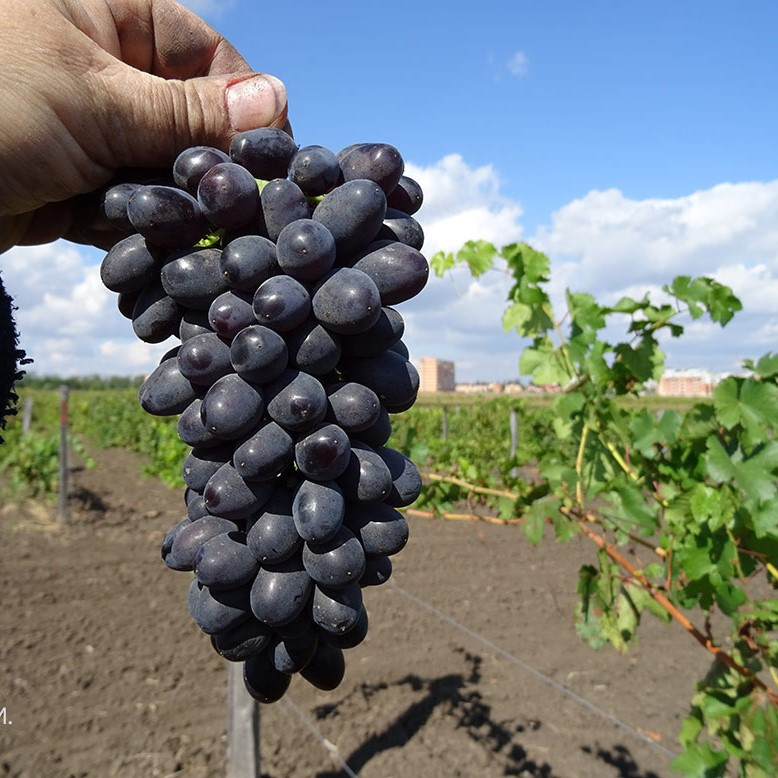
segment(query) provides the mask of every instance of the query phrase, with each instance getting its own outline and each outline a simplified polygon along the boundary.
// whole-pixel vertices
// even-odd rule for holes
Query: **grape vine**
[[[492,269],[506,269],[513,280],[503,318],[504,328],[530,340],[520,355],[519,370],[537,384],[559,384],[563,389],[553,403],[552,414],[535,418],[540,429],[522,428],[522,437],[537,441],[520,449],[512,466],[531,468],[531,479],[503,477],[503,490],[495,488],[493,471],[488,479],[467,478],[453,465],[447,473],[438,460],[436,478],[427,482],[423,501],[442,510],[457,500],[488,499],[501,517],[520,517],[527,537],[536,545],[551,525],[556,540],[565,541],[581,533],[594,543],[595,559],[580,569],[575,623],[580,636],[595,649],[610,644],[623,653],[635,639],[640,621],[646,613],[679,626],[713,657],[713,664],[698,685],[678,738],[684,750],[671,765],[686,776],[721,776],[736,762],[740,776],[771,776],[778,761],[778,530],[778,355],[769,354],[743,365],[749,375],[727,377],[715,388],[711,402],[698,402],[686,411],[652,409],[628,402],[661,378],[665,362],[659,338],[683,336],[684,322],[705,316],[724,327],[742,306],[729,288],[708,277],[679,276],[662,288],[667,301],[626,297],[606,306],[587,293],[566,291],[564,317],[555,313],[548,290],[550,267],[548,257],[522,242],[498,248],[485,241],[469,241],[457,253],[437,253],[429,263],[438,275],[464,264],[475,277]],[[625,338],[611,343],[616,320],[626,323]]]

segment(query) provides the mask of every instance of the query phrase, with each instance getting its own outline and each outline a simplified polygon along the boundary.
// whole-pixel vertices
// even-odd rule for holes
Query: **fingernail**
[[[260,74],[237,82],[229,86],[226,91],[227,110],[232,128],[238,132],[271,125],[285,110],[287,99],[285,86],[279,79],[267,74]]]

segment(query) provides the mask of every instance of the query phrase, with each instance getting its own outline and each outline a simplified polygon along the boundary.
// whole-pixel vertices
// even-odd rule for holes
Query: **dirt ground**
[[[679,629],[646,618],[637,648],[625,657],[608,648],[595,653],[577,638],[572,623],[577,567],[593,554],[583,542],[562,546],[549,542],[533,550],[516,528],[411,518],[411,541],[396,559],[391,583],[364,591],[371,627],[365,643],[347,652],[347,677],[336,691],[324,694],[296,677],[284,701],[261,709],[262,776],[277,778],[334,778],[345,775],[335,757],[345,760],[353,773],[368,778],[479,776],[528,776],[590,778],[670,776],[665,749],[677,750],[675,737],[707,658]],[[74,471],[70,524],[59,530],[52,506],[3,504],[0,515],[0,778],[205,778],[224,776],[227,666],[192,622],[185,607],[190,574],[169,571],[157,552],[165,531],[183,515],[181,493],[139,474],[140,459],[118,449],[98,453],[96,469]],[[531,667],[633,729],[627,729],[540,678]],[[641,740],[634,729],[650,735],[660,747]]]

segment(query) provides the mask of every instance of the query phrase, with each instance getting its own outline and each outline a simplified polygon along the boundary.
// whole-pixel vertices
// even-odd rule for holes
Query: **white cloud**
[[[521,78],[527,75],[529,66],[529,62],[526,54],[521,51],[516,51],[509,59],[506,64],[508,71],[515,77]]]
[[[400,310],[406,321],[406,340],[413,358],[426,355],[455,360],[458,380],[471,380],[480,376],[497,376],[509,378],[517,375],[518,342],[515,336],[502,334],[501,317],[510,280],[505,274],[492,273],[473,280],[465,270],[457,269],[441,279],[433,276],[420,296],[402,305]],[[470,239],[488,240],[498,247],[522,239],[521,205],[502,194],[499,177],[493,166],[470,167],[459,154],[451,154],[425,169],[409,163],[405,172],[421,184],[424,194],[424,203],[417,216],[425,232],[424,254],[429,258],[439,251],[455,251]]]
[[[768,344],[768,336],[778,325],[778,181],[766,182],[725,183],[678,198],[633,200],[618,190],[593,191],[559,209],[529,242],[550,255],[557,278],[555,290],[558,294],[566,286],[578,291],[589,291],[602,300],[612,301],[625,294],[638,298],[646,291],[657,297],[662,284],[681,274],[710,276],[731,287],[745,307],[724,331],[717,325],[700,322],[691,323],[684,338],[667,342],[668,365],[681,368],[692,364],[715,370],[737,369],[744,356],[757,356]]]
[[[99,276],[99,263],[104,253],[60,241],[47,245],[31,247],[16,247],[0,257],[0,267],[6,287],[18,308],[16,315],[21,340],[20,345],[34,361],[27,372],[63,376],[93,374],[108,375],[132,375],[150,372],[170,344],[147,344],[137,341],[129,321],[120,315],[116,307],[116,295],[103,286]]]

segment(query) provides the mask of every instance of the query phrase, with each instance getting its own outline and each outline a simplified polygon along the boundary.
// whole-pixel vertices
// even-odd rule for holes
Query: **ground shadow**
[[[642,771],[631,754],[628,748],[622,745],[616,745],[609,749],[598,747],[594,749],[586,745],[581,749],[584,753],[596,755],[597,759],[617,769],[619,778],[661,778],[658,774],[652,771]]]
[[[107,506],[102,497],[92,490],[82,486],[71,487],[68,497],[71,504],[85,511],[102,513],[107,510]]]
[[[546,763],[539,764],[530,758],[517,739],[522,732],[540,729],[540,722],[530,721],[519,724],[509,721],[495,721],[492,716],[491,707],[485,703],[477,687],[481,679],[482,658],[468,652],[461,651],[470,668],[469,674],[451,674],[431,679],[425,679],[411,673],[392,686],[408,686],[414,693],[423,692],[424,696],[412,703],[383,731],[375,734],[344,758],[351,770],[357,774],[379,753],[406,745],[424,726],[437,709],[452,717],[470,738],[492,753],[500,755],[504,765],[503,776],[536,776],[540,778],[554,778],[551,766]],[[375,697],[375,704],[380,705],[380,693],[390,687],[387,683],[373,685],[363,684],[351,694],[361,694],[368,700]],[[313,714],[320,720],[336,715],[340,707],[348,703],[350,695],[340,702],[316,707]],[[317,773],[316,778],[341,778],[343,771],[336,770]]]

